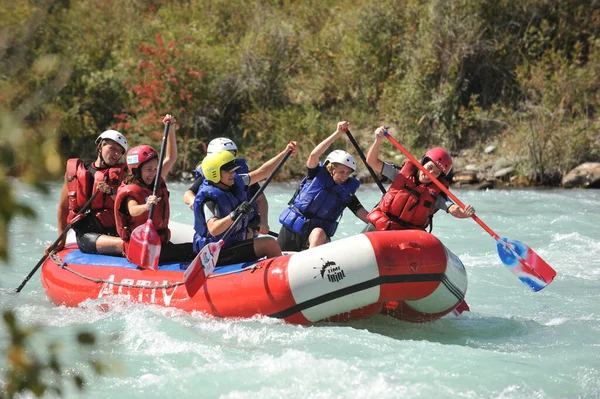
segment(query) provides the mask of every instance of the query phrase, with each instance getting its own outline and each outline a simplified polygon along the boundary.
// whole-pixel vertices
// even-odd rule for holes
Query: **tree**
[[[13,182],[8,176],[17,177],[45,192],[48,188],[42,183],[46,178],[59,176],[62,164],[56,150],[56,141],[52,135],[60,117],[59,111],[50,102],[65,86],[70,78],[72,68],[68,58],[59,53],[39,52],[38,39],[44,24],[62,6],[52,1],[42,2],[36,6],[27,1],[15,1],[5,10],[7,25],[0,27],[0,36],[5,38],[0,47],[0,155],[0,261],[4,263],[9,259],[8,227],[16,214],[34,218],[36,213],[28,205],[19,203],[14,195]],[[12,310],[3,311],[3,323],[6,327],[10,341],[4,352],[7,366],[5,370],[0,397],[12,398],[22,393],[30,392],[39,397],[50,391],[60,396],[68,381],[72,381],[80,390],[84,387],[85,378],[77,370],[68,377],[59,358],[60,346],[57,342],[50,343],[41,354],[31,347],[31,338],[39,331],[36,327],[22,326]],[[85,348],[95,345],[95,335],[83,331],[77,335],[77,342]],[[98,361],[89,360],[95,373],[103,373],[106,367]]]

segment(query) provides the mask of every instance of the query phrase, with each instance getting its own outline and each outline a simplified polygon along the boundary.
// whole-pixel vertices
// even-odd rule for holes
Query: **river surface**
[[[108,313],[93,306],[78,308],[57,307],[47,300],[37,274],[18,295],[14,290],[42,256],[43,248],[56,238],[56,207],[60,187],[53,183],[49,196],[44,196],[27,186],[18,185],[19,198],[37,211],[38,220],[16,218],[10,226],[11,258],[9,265],[0,267],[0,308],[13,308],[21,321],[41,328],[34,342],[37,347],[55,341],[62,343],[61,359],[69,368],[83,370],[89,383],[81,395],[68,388],[66,397],[108,398],[379,398],[600,398],[600,190],[531,190],[453,191],[460,199],[475,206],[478,216],[498,234],[528,244],[559,273],[553,283],[538,293],[532,292],[501,264],[493,238],[471,219],[461,220],[437,213],[433,233],[464,262],[470,283],[465,297],[472,310],[459,316],[449,315],[433,323],[411,324],[383,316],[347,324],[320,324],[308,327],[285,324],[262,316],[247,320],[221,319],[152,306],[116,303]],[[112,365],[110,372],[99,377],[91,372],[85,356],[72,342],[77,331],[93,331],[99,342],[91,357]],[[272,231],[279,231],[278,216],[294,192],[296,184],[270,184],[265,191],[270,205],[270,223]],[[172,220],[192,224],[192,212],[180,201],[187,184],[170,183]],[[347,210],[334,240],[359,233],[364,225]],[[362,185],[357,195],[368,210],[381,198],[375,185]],[[8,339],[2,325],[0,344],[5,348]]]

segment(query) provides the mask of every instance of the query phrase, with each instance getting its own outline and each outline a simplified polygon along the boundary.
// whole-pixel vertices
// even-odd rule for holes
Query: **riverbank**
[[[600,189],[600,162],[587,162],[577,166],[563,176],[557,176],[552,180],[552,184],[540,184],[532,178],[527,177],[521,169],[521,163],[518,158],[499,154],[494,146],[488,146],[482,151],[475,149],[464,149],[457,154],[453,154],[453,170],[450,177],[452,186],[462,188],[479,190],[509,188],[595,188]],[[373,182],[371,175],[365,170],[359,170],[357,177],[363,182]],[[398,155],[394,161],[400,164],[404,161],[403,155]]]

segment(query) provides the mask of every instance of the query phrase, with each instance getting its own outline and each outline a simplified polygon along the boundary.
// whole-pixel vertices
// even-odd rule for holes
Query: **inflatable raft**
[[[72,243],[46,260],[42,268],[42,284],[50,300],[59,305],[78,306],[84,302],[118,295],[125,296],[132,302],[147,303],[190,311],[197,311],[218,317],[248,317],[263,315],[282,319],[289,323],[310,324],[320,321],[346,321],[367,317],[381,312],[400,319],[415,322],[434,320],[450,312],[462,302],[467,288],[466,272],[462,262],[434,236],[423,230],[370,232],[338,240],[316,248],[275,258],[217,268],[193,298],[188,295],[183,280],[183,274],[189,263],[162,264],[157,271],[139,269],[124,258],[84,254]]]

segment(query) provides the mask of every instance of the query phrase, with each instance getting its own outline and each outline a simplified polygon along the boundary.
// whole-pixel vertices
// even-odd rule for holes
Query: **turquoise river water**
[[[308,327],[285,324],[278,320],[260,317],[247,320],[218,319],[198,313],[190,314],[161,307],[115,303],[109,313],[92,306],[77,308],[55,307],[45,296],[38,273],[18,295],[13,291],[42,256],[43,248],[56,238],[56,206],[60,187],[55,184],[47,197],[26,186],[18,186],[21,200],[33,206],[40,217],[35,221],[18,218],[10,225],[11,261],[0,269],[0,308],[13,308],[21,321],[42,328],[34,343],[61,342],[63,361],[69,368],[83,370],[89,383],[81,394],[69,388],[66,397],[103,398],[435,398],[600,398],[600,190],[537,190],[453,191],[463,202],[473,204],[479,217],[501,236],[519,240],[531,247],[559,273],[553,283],[538,293],[532,292],[503,266],[496,251],[495,241],[473,220],[459,220],[444,214],[436,215],[433,233],[464,262],[470,280],[466,298],[472,310],[459,316],[449,315],[433,323],[411,324],[383,316],[347,324],[327,323]],[[71,338],[78,331],[93,331],[100,341],[91,356],[113,366],[108,374],[95,376]],[[278,216],[296,188],[294,184],[272,184],[265,190],[270,204],[271,230],[279,231]],[[182,183],[171,183],[172,220],[192,224],[192,214],[180,199],[186,186]],[[363,224],[347,210],[335,239],[359,233]],[[376,185],[363,185],[357,194],[368,210],[381,198]],[[1,330],[0,341],[6,347],[6,331]]]

